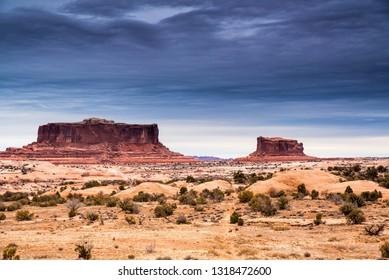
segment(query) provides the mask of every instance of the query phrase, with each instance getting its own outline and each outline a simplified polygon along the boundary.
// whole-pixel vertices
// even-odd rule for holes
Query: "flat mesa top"
[[[260,136],[256,138],[270,141],[295,141],[297,140],[283,138],[281,137],[266,137]]]
[[[46,125],[69,125],[96,124],[108,124],[117,125],[136,126],[152,126],[156,125],[155,123],[151,124],[136,124],[118,123],[114,122],[116,121],[99,118],[87,118],[80,122],[66,123],[68,122],[49,123]]]

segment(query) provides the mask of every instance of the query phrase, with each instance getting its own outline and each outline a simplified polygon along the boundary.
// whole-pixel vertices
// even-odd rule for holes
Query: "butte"
[[[257,146],[256,151],[252,153],[247,157],[239,158],[234,159],[234,161],[245,162],[256,162],[287,161],[302,161],[319,160],[315,157],[304,155],[304,150],[303,143],[300,143],[296,140],[290,139],[286,139],[279,137],[265,137],[261,136],[257,138]]]

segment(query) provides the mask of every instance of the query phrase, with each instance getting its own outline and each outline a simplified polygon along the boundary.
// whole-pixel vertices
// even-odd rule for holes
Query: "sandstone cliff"
[[[32,159],[49,161],[53,163],[85,164],[94,163],[118,163],[122,164],[136,162],[152,163],[163,162],[191,162],[196,160],[171,151],[161,143],[159,141],[159,132],[157,124],[146,125],[118,123],[102,119],[92,118],[76,123],[50,123],[39,127],[37,141],[21,148],[9,148],[4,152],[0,152],[0,159],[12,159],[21,160]]]

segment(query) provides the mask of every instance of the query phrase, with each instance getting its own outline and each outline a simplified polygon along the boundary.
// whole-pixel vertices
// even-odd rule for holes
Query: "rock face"
[[[304,154],[303,143],[300,143],[296,140],[290,139],[286,139],[279,137],[265,137],[261,136],[257,138],[257,147],[256,151],[249,155],[248,157],[235,159],[235,161],[292,161],[309,160],[313,160],[317,158],[309,156]]]
[[[160,142],[158,138],[159,132],[157,124],[144,125],[119,123],[102,119],[92,118],[76,123],[50,123],[39,127],[37,141],[21,148],[9,148],[4,152],[0,152],[0,159],[11,159],[24,160],[28,159],[45,160],[54,163],[67,163],[72,164],[95,163],[121,163],[144,162],[191,162],[196,160],[171,151]]]

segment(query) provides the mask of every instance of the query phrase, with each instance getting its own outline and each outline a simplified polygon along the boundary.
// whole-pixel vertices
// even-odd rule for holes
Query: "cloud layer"
[[[346,131],[354,137],[387,137],[389,120],[389,4],[382,0],[279,1],[229,0],[222,1],[144,0],[139,1],[105,0],[47,1],[6,1],[0,5],[0,59],[5,67],[0,67],[0,110],[16,112],[32,112],[29,120],[33,126],[42,119],[37,115],[53,116],[57,120],[62,115],[65,121],[81,116],[100,116],[127,122],[153,122],[169,124],[179,122],[188,127],[194,127],[205,121],[216,126],[228,126],[233,131],[239,131],[239,127],[251,127],[257,131],[252,141],[270,127],[300,127],[299,131],[272,130],[276,135],[288,137],[343,137],[342,131]],[[237,143],[230,134],[222,135],[229,144]],[[358,153],[358,149],[351,147],[342,154]],[[169,130],[169,140],[181,133]],[[207,134],[199,145],[207,147]],[[388,150],[381,153],[371,150],[374,155],[388,155]],[[188,154],[193,153],[189,147],[179,151]],[[212,148],[206,148],[203,154],[212,153]],[[7,141],[2,146],[12,145]],[[179,147],[177,141],[171,142]]]

